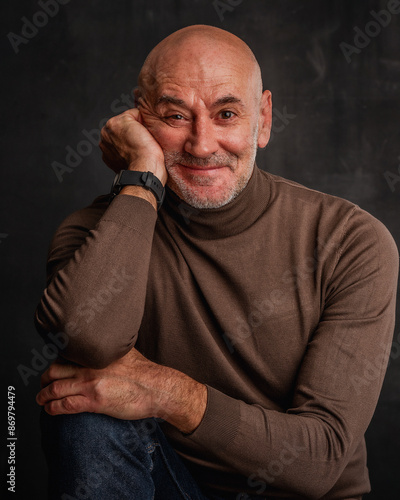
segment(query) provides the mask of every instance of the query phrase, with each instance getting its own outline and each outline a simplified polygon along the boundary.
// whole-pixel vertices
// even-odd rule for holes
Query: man
[[[169,498],[215,499],[264,498],[358,499],[369,490],[364,434],[375,409],[387,363],[393,329],[398,257],[393,240],[381,223],[353,204],[263,172],[254,166],[257,147],[267,146],[271,127],[271,93],[262,89],[260,68],[248,46],[234,35],[210,26],[191,26],[170,35],[151,51],[140,72],[136,108],[111,119],[103,130],[101,144],[104,160],[114,171],[127,170],[116,182],[114,200],[101,196],[91,206],[67,218],[55,236],[49,253],[48,284],[36,313],[36,326],[47,340],[57,331],[64,340],[63,358],[46,370],[37,400],[50,416],[44,416],[44,439],[49,459],[52,498],[136,499]],[[163,185],[167,192],[161,208]]]

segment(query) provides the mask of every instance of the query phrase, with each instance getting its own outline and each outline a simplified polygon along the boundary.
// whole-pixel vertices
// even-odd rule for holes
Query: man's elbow
[[[103,369],[122,357],[129,351],[127,350],[116,350],[110,351],[105,349],[100,346],[81,346],[77,345],[72,348],[66,348],[59,354],[64,358],[72,362],[91,369]]]
[[[95,369],[102,369],[124,356],[133,346],[133,344],[118,345],[114,342],[110,342],[109,339],[96,335],[96,332],[87,331],[83,332],[74,321],[66,321],[65,324],[57,324],[50,325],[43,322],[36,310],[34,321],[36,329],[46,343],[62,357],[70,361],[85,367]]]
[[[323,498],[335,489],[340,482],[343,472],[351,459],[352,455],[350,451],[350,444],[344,448],[341,443],[325,457],[311,457],[302,464],[297,464],[298,468],[296,472],[297,477],[295,494],[296,493],[312,500],[317,500]],[[298,478],[302,478],[300,482]]]

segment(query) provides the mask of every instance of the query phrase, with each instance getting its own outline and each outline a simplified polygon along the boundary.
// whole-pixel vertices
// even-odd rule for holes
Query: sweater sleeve
[[[325,300],[322,316],[310,340],[298,373],[291,406],[286,412],[278,412],[232,398],[208,386],[208,406],[200,426],[190,435],[185,437],[204,455],[205,460],[222,464],[225,469],[248,477],[248,484],[264,484],[271,488],[313,499],[321,498],[333,488],[360,444],[371,419],[377,403],[388,361],[394,326],[396,289],[398,270],[398,253],[392,237],[383,225],[363,211],[357,208],[349,219],[344,230],[341,243],[330,263],[330,276],[325,286]]]
[[[153,234],[157,214],[148,202],[137,197],[118,195],[111,204],[99,201],[67,218],[57,231],[50,246],[47,269],[47,285],[35,314],[36,328],[46,341],[62,342],[62,356],[83,366],[102,368],[126,354],[135,343],[143,314]]]

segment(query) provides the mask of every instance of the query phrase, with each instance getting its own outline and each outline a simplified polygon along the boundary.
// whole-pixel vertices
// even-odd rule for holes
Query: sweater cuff
[[[233,443],[240,427],[240,401],[230,397],[215,389],[207,385],[207,397],[208,395],[206,410],[200,425],[190,434],[185,437],[202,446],[206,443],[206,447],[213,449],[223,450]]]
[[[120,194],[112,201],[101,219],[101,223],[105,221],[128,227],[151,239],[152,239],[154,228],[157,218],[157,213],[149,202],[139,197]]]

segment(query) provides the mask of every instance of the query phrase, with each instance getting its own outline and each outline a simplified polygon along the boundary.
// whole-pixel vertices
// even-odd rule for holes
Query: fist
[[[101,138],[99,146],[103,154],[102,157],[107,166],[117,173],[122,169],[141,171],[150,171],[159,178],[164,185],[167,179],[167,174],[164,163],[164,155],[160,146],[151,134],[143,124],[139,109],[130,109],[121,114],[109,119],[101,132]]]

